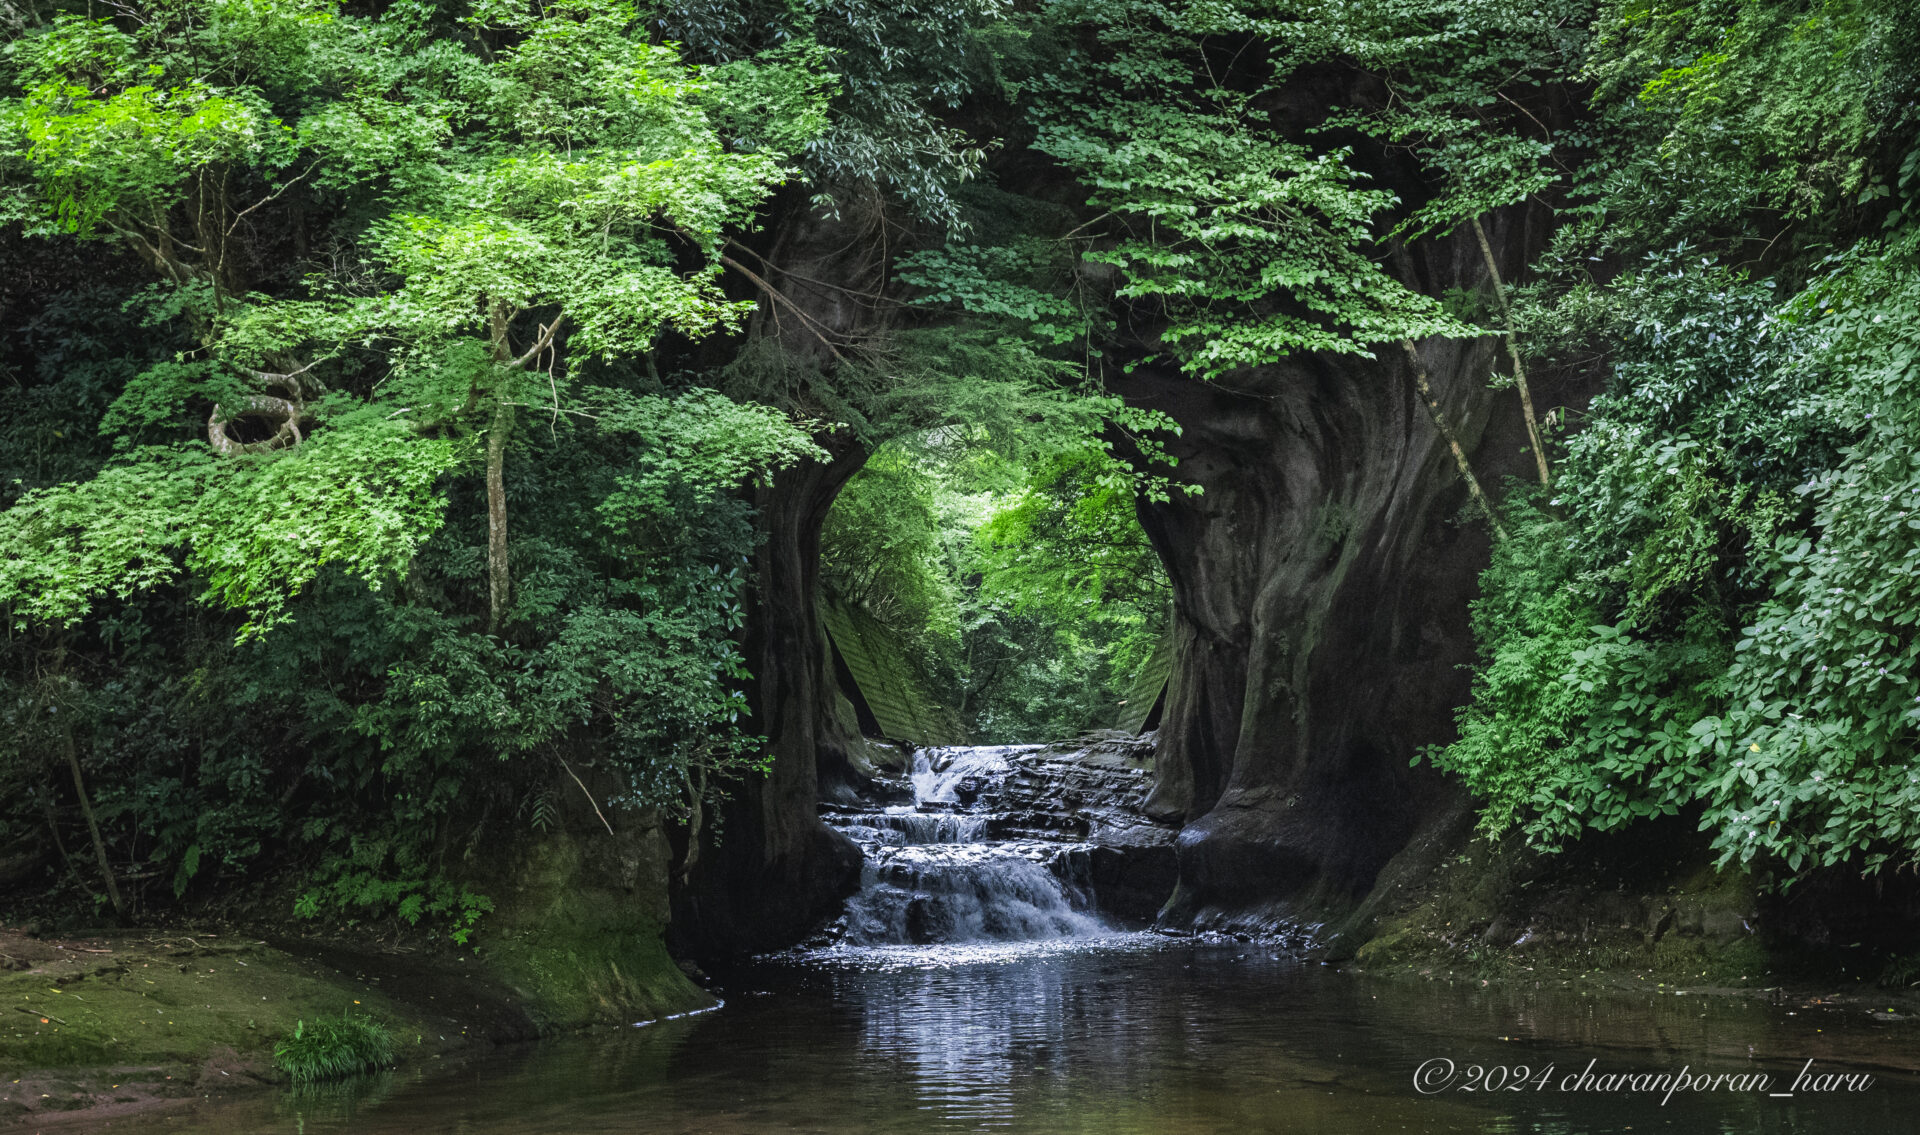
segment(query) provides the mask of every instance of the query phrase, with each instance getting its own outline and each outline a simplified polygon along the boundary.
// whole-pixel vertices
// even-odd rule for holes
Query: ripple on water
[[[1265,944],[1169,938],[1139,932],[1064,942],[840,948],[785,955],[723,975],[735,992],[724,1010],[641,1029],[599,1031],[483,1053],[453,1069],[424,1060],[352,1098],[246,1096],[111,1128],[127,1135],[429,1135],[908,1135],[995,1130],[1020,1135],[1334,1135],[1417,1132],[1468,1135],[1616,1135],[1620,1132],[1912,1135],[1920,1108],[1920,1079],[1877,1069],[1871,1091],[1777,1100],[1762,1093],[1692,1092],[1665,1103],[1641,1093],[1529,1091],[1419,1093],[1412,1076],[1428,1060],[1554,1068],[1553,1083],[1595,1061],[1603,1071],[1765,1072],[1790,1082],[1808,1057],[1839,1069],[1845,1059],[1913,1051],[1907,1022],[1878,1022],[1857,1010],[1816,1012],[1759,1002],[1456,982],[1384,983],[1296,960]]]
[[[860,945],[843,943],[819,948],[796,950],[769,956],[768,960],[828,968],[878,973],[952,969],[973,966],[1002,966],[1017,962],[1112,953],[1134,953],[1165,949],[1171,944],[1189,945],[1193,943],[1147,931],[1109,931],[1082,937],[957,943]]]

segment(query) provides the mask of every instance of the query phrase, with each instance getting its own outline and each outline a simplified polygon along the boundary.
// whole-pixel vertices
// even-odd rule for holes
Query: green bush
[[[311,1023],[299,1019],[293,1033],[276,1043],[274,1053],[276,1066],[288,1073],[296,1084],[332,1079],[390,1066],[394,1059],[394,1041],[387,1027],[370,1017],[344,1012],[339,1016],[318,1018]]]

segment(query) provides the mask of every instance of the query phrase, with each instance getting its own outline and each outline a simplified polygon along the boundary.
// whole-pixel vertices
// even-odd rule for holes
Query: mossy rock
[[[595,1024],[645,1020],[711,1006],[716,1002],[686,977],[663,944],[670,849],[658,824],[647,814],[623,814],[614,834],[570,826],[520,845],[498,877],[478,883],[496,898],[496,911],[482,924],[476,959],[484,975],[513,989],[541,1033]]]
[[[1360,945],[1353,958],[1362,967],[1375,968],[1403,964],[1411,961],[1427,950],[1427,944],[1423,935],[1413,927],[1403,926],[1378,934]]]
[[[77,954],[74,963],[0,974],[0,1069],[12,1079],[32,1070],[108,1066],[197,1066],[222,1049],[263,1078],[272,1078],[272,1046],[300,1022],[354,1010],[384,1021],[401,1041],[401,1052],[421,1044],[430,1027],[416,1011],[331,967],[258,943],[193,946],[185,939],[127,937],[96,939],[98,953]]]

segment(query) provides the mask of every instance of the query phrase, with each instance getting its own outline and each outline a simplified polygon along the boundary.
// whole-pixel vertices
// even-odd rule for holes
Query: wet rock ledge
[[[862,800],[835,801],[822,806],[829,813],[868,804],[910,804],[914,798],[905,776],[917,757],[925,757],[933,773],[948,773],[956,760],[973,760],[989,752],[1000,759],[953,784],[953,804],[931,806],[981,819],[980,838],[1047,840],[1067,844],[1062,853],[1074,881],[1089,891],[1100,912],[1125,920],[1151,922],[1173,892],[1178,877],[1174,845],[1178,827],[1149,819],[1142,806],[1152,784],[1154,734],[1135,735],[1114,731],[1043,745],[906,749],[867,753],[874,776],[858,793]]]

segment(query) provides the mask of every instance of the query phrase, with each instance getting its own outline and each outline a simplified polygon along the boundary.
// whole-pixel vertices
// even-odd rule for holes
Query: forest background
[[[1037,740],[1109,725],[1169,623],[1172,585],[1136,519],[1136,500],[1185,491],[1160,445],[1175,423],[1125,405],[1107,385],[1139,365],[1215,382],[1287,355],[1397,353],[1431,337],[1494,339],[1504,361],[1487,382],[1525,404],[1537,477],[1482,487],[1456,445],[1471,504],[1460,520],[1498,533],[1473,617],[1483,659],[1455,742],[1420,755],[1459,775],[1483,802],[1482,830],[1550,846],[1666,813],[1693,817],[1723,856],[1784,882],[1816,866],[1898,870],[1920,851],[1920,443],[1920,35],[1897,0],[1240,3],[732,0],[654,6],[499,0],[147,0],[0,4],[0,216],[8,265],[0,343],[1,854],[42,904],[137,915],[295,879],[297,914],[414,923],[462,940],[489,907],[460,869],[480,841],[552,823],[554,769],[592,769],[622,786],[602,802],[690,822],[763,763],[739,640],[754,601],[755,485],[849,447],[865,456],[821,536],[823,598],[866,611],[971,740]],[[1470,292],[1425,295],[1397,267],[1406,248],[1522,206],[1550,209],[1557,224],[1526,274]],[[878,284],[780,277],[755,241],[774,218],[844,219],[874,254]],[[1288,84],[1330,67],[1371,75],[1375,98],[1301,118]],[[841,289],[885,315],[855,340],[810,325],[794,289]],[[1599,397],[1535,415],[1527,375],[1593,375]],[[1364,172],[1384,154],[1414,173],[1389,185]]]

